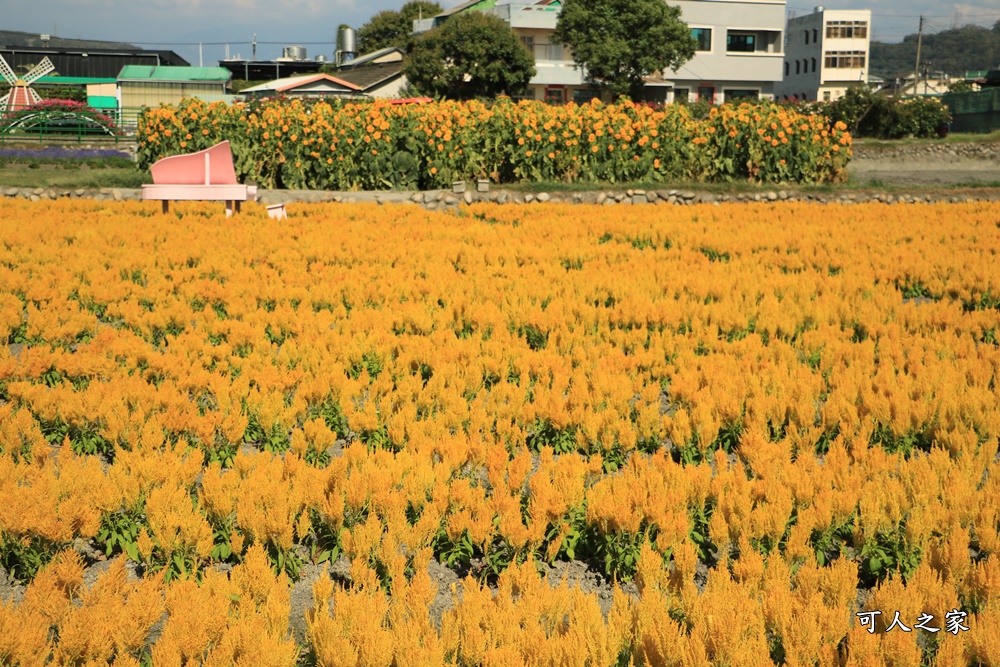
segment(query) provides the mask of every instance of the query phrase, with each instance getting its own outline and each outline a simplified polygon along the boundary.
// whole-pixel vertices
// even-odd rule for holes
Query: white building
[[[694,58],[674,72],[664,72],[663,76],[673,82],[673,101],[704,100],[718,104],[746,97],[773,98],[775,86],[782,78],[784,16],[786,0],[682,0],[675,3],[681,10],[681,19],[688,24],[698,44]]]
[[[706,100],[717,104],[743,97],[773,97],[775,84],[781,81],[782,73],[785,0],[670,0],[681,8],[681,19],[689,24],[699,44],[695,57],[675,72],[663,72],[646,80],[645,100],[662,102]],[[470,0],[433,18],[414,21],[414,33],[418,34],[436,27],[453,15],[466,11],[484,11],[496,14],[505,21],[535,58],[536,76],[530,81],[527,97],[555,102],[585,102],[599,95],[599,91],[587,81],[586,73],[574,65],[571,49],[551,39],[561,8],[561,0],[540,0],[533,4],[507,3],[494,0]]]
[[[794,98],[807,101],[831,101],[842,97],[850,87],[866,85],[868,78],[871,24],[871,10],[828,10],[817,6],[813,13],[788,19],[783,78],[775,89],[775,94],[782,98]]]

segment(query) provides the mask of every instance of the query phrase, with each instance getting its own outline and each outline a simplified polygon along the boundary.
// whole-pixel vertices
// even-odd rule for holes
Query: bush
[[[227,139],[231,141],[238,175],[268,188],[342,189],[447,188],[456,179],[488,178],[497,183],[536,181],[596,182],[671,181],[832,182],[845,179],[851,141],[845,125],[814,115],[807,116],[771,103],[713,106],[703,119],[696,119],[688,108],[679,104],[656,109],[631,103],[550,106],[537,102],[514,103],[505,98],[491,105],[478,101],[396,105],[383,101],[353,103],[293,100],[266,100],[232,106],[186,99],[180,106],[149,110],[139,118],[140,169],[163,157],[203,149]]]
[[[928,138],[936,136],[938,127],[951,121],[949,110],[936,98],[913,98],[905,99],[881,95],[866,88],[858,87],[849,89],[845,95],[836,101],[813,105],[818,112],[830,118],[831,122],[843,122],[855,137],[886,139],[897,139],[909,137]]]

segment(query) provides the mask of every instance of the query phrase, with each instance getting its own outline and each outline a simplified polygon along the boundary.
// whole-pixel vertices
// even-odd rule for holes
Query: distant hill
[[[921,61],[928,61],[930,71],[935,72],[943,71],[953,76],[961,76],[965,71],[1000,69],[1000,20],[991,29],[972,25],[946,30],[937,33],[924,35],[921,50]],[[888,43],[872,41],[870,47],[870,74],[889,79],[912,74],[915,64],[917,45],[917,33],[905,37],[901,43]]]
[[[66,49],[90,49],[123,50],[132,51],[139,50],[139,47],[125,43],[108,41],[73,39],[63,38],[52,35],[46,44],[42,42],[40,34],[15,31],[0,30],[0,48],[43,48]]]

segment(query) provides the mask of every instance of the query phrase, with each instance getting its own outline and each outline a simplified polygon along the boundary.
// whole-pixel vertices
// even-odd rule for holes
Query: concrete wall
[[[757,90],[762,97],[772,96],[774,84],[782,79],[785,1],[730,2],[707,0],[682,0],[676,3],[681,9],[681,18],[692,28],[711,28],[711,50],[697,52],[694,58],[674,72],[663,72],[664,78],[673,81],[676,88],[695,91],[700,87],[714,89],[714,103],[725,102],[724,89]],[[757,48],[752,52],[738,52],[726,50],[728,34],[754,34]]]

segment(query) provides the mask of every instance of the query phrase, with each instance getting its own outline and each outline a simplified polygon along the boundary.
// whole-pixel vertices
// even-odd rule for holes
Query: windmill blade
[[[13,89],[2,97],[0,97],[0,117],[6,113],[9,101],[13,91]]]
[[[0,56],[0,74],[12,87],[18,78],[14,71],[2,56]]]
[[[23,77],[25,84],[29,85],[56,69],[47,56],[42,61],[35,66],[28,74]]]
[[[38,93],[34,89],[30,88],[26,88],[27,93],[30,101],[30,105],[35,105],[42,101],[42,99]]]

